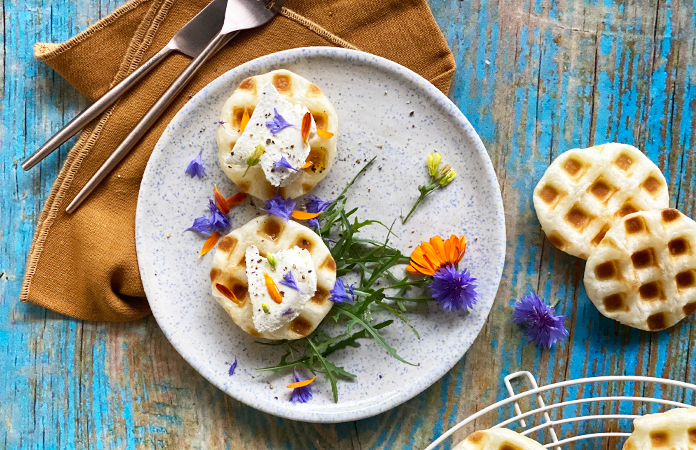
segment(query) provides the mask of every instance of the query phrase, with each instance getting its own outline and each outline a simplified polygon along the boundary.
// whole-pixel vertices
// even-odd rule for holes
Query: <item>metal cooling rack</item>
[[[683,382],[659,378],[636,376],[607,376],[570,380],[539,387],[534,376],[529,371],[521,371],[506,376],[504,380],[509,397],[483,409],[457,424],[429,445],[425,450],[434,450],[451,435],[461,428],[488,414],[498,413],[498,423],[491,428],[510,427],[528,437],[535,432],[534,438],[546,448],[555,447],[559,450],[566,444],[577,441],[610,437],[626,437],[630,435],[632,420],[641,416],[636,414],[611,413],[607,414],[591,414],[583,412],[570,414],[563,412],[567,409],[589,409],[582,407],[590,404],[619,411],[629,408],[635,412],[636,405],[647,409],[647,413],[657,412],[650,410],[660,406],[683,407],[692,407],[693,405],[665,399],[626,395],[577,397],[578,393],[589,389],[593,392],[611,383],[633,383],[633,391],[638,387],[642,393],[648,385],[654,385],[655,389],[660,390],[664,387],[683,388],[683,399],[689,398],[689,394],[696,393],[696,385]],[[614,423],[609,429],[617,429],[623,431],[606,431],[584,434],[584,427],[580,425],[588,421]],[[512,382],[520,379],[526,380],[532,388],[516,395]],[[543,395],[559,389],[561,402],[546,404]],[[534,409],[523,413],[518,402],[526,398],[535,405]],[[560,440],[556,431],[559,425],[564,431]],[[513,405],[513,412],[509,411],[509,404]],[[535,419],[542,423],[534,426]],[[501,421],[499,417],[510,417]],[[575,393],[572,392],[574,387],[578,387]]]

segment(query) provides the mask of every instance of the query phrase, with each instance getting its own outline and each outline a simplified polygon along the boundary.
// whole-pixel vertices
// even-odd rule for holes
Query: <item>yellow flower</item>
[[[427,164],[429,171],[430,176],[433,177],[437,174],[439,166],[441,162],[442,158],[441,154],[434,153],[427,156]]]
[[[412,252],[410,264],[405,270],[411,274],[421,274],[431,276],[442,267],[451,264],[456,267],[461,260],[465,252],[466,246],[466,240],[465,236],[458,237],[452,234],[445,242],[439,235],[431,238],[429,242],[423,242]]]
[[[450,170],[440,181],[440,185],[444,187],[445,186],[451,182],[455,177],[456,176],[456,172],[454,170]]]

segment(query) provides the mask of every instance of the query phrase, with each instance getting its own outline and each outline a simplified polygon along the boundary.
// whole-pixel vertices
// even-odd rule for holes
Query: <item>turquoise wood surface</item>
[[[508,245],[504,276],[489,320],[470,352],[439,382],[409,402],[385,414],[358,422],[333,425],[312,425],[274,418],[234,401],[209,384],[178,356],[151,317],[136,323],[121,324],[81,322],[17,301],[27,255],[40,210],[69,148],[68,144],[28,174],[17,165],[87,104],[84,99],[47,66],[32,59],[32,46],[36,41],[64,41],[122,4],[124,0],[3,0],[3,22],[0,181],[2,227],[0,261],[0,448],[198,448],[351,449],[422,448],[459,420],[505,396],[502,376],[519,369],[531,369],[543,384],[566,379],[609,374],[642,374],[695,382],[694,319],[687,319],[670,330],[652,334],[629,329],[602,317],[591,304],[582,285],[583,262],[558,251],[548,243],[534,215],[531,192],[550,161],[564,150],[613,140],[636,145],[663,169],[670,185],[671,205],[694,217],[696,90],[696,3],[688,0],[430,0],[432,10],[456,57],[458,67],[450,95],[481,135],[497,171],[506,209]],[[520,330],[510,322],[510,301],[532,289],[549,298],[559,298],[572,335],[568,340],[547,352],[525,343]],[[584,397],[614,392],[661,396],[694,402],[678,390],[645,389],[629,385],[594,390],[578,388],[573,392]],[[578,447],[614,447],[615,443],[589,443]],[[494,417],[476,423],[478,428],[489,426]],[[582,412],[605,411],[595,405]],[[586,432],[598,429],[596,424],[587,424]],[[458,432],[456,443],[471,429]]]

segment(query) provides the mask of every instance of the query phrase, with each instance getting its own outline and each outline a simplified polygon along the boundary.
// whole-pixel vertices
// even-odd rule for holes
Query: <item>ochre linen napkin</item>
[[[429,9],[425,0],[288,0],[281,14],[263,27],[243,32],[208,62],[127,157],[73,215],[64,212],[69,202],[189,62],[189,58],[178,54],[170,56],[125,96],[84,130],[69,154],[41,214],[31,248],[20,298],[73,317],[88,320],[126,321],[141,318],[150,312],[141,282],[136,256],[134,233],[135,211],[140,182],[149,157],[159,137],[178,110],[200,89],[225,72],[247,61],[274,52],[303,46],[339,46],[354,48],[382,56],[414,70],[446,93],[455,70],[454,59]],[[61,44],[39,43],[35,45],[35,58],[47,63],[88,98],[95,100],[162,48],[179,29],[211,0],[133,0],[75,37]]]

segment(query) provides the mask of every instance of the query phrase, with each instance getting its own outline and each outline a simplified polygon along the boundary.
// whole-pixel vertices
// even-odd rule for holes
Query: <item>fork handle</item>
[[[145,75],[153,69],[165,57],[174,50],[168,45],[147,61],[131,74],[110,90],[94,103],[79,114],[64,127],[53,136],[41,147],[22,163],[21,167],[26,171],[32,168],[58,148],[69,139],[80,131],[90,122],[100,115],[114,103],[127,91]]]
[[[226,34],[219,34],[213,38],[201,53],[193,60],[189,64],[166,91],[148,111],[142,119],[125,139],[115,150],[80,191],[66,209],[67,214],[74,212],[79,206],[100,183],[119,163],[149,129],[178,94],[192,78],[204,62],[237,33]]]

